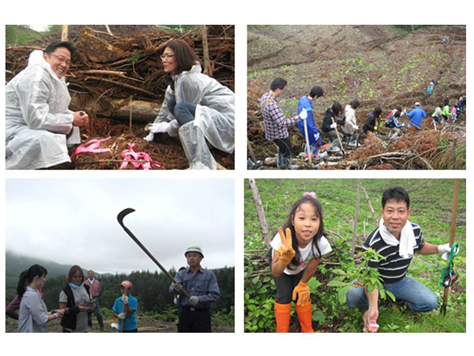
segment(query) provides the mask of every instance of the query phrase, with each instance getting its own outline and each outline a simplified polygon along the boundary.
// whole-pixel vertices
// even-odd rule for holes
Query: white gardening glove
[[[124,320],[126,316],[126,314],[124,313],[120,313],[119,315],[118,313],[118,318],[122,320]]]
[[[303,108],[299,115],[297,116],[301,117],[299,118],[305,120],[307,117],[307,113],[306,109]]]
[[[450,244],[448,242],[447,244],[441,245],[438,246],[438,253],[441,253],[442,255],[442,259],[446,261],[448,260],[449,254],[451,250]]]
[[[128,296],[124,295],[123,294],[122,299],[123,304],[128,304],[129,302]]]
[[[144,140],[146,140],[148,142],[153,142],[154,138],[154,133],[150,132],[145,138],[144,136]]]
[[[330,127],[331,129],[335,129],[337,126],[337,122],[336,124],[335,122],[331,124]]]
[[[154,123],[149,126],[149,130],[150,132],[155,134],[158,133],[162,133],[167,132],[168,128],[169,128],[170,124],[169,122],[161,122],[159,123]]]
[[[355,130],[359,130],[359,129],[358,125],[353,125],[353,129]]]
[[[191,296],[189,299],[189,303],[193,306],[196,306],[199,302],[199,297],[195,296]]]
[[[405,125],[405,123],[402,123],[401,126],[404,127]]]
[[[181,283],[173,283],[173,287],[174,291],[177,291],[175,292],[180,293],[182,291],[183,287]]]
[[[169,126],[167,130],[167,133],[172,137],[176,137],[178,136],[179,124],[177,120],[172,120],[174,121],[171,121]]]

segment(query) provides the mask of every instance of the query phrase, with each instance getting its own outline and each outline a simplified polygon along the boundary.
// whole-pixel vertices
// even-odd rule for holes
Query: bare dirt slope
[[[344,106],[354,99],[361,100],[361,106],[357,112],[358,122],[362,126],[369,111],[380,105],[383,110],[382,118],[398,105],[409,111],[418,100],[430,117],[437,105],[442,104],[446,96],[450,96],[450,104],[466,91],[466,27],[426,27],[409,33],[393,26],[248,26],[248,137],[259,159],[275,154],[274,143],[265,142],[258,105],[258,98],[267,91],[272,80],[277,77],[284,77],[289,83],[282,97],[281,105],[287,117],[296,115],[298,98],[308,94],[314,84],[324,88],[325,96],[314,103],[316,127],[320,127],[325,110],[336,100]],[[290,128],[295,153],[302,152],[303,138],[296,128]],[[432,96],[427,95],[427,87],[432,79],[438,81]],[[445,46],[441,42],[444,36],[451,38],[453,42]]]

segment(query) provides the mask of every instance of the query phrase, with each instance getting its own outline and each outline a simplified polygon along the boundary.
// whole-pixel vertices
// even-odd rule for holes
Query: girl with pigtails
[[[289,214],[287,221],[284,226],[279,228],[279,233],[273,239],[271,243],[271,273],[277,288],[277,296],[275,302],[275,315],[277,327],[277,332],[288,332],[290,323],[291,301],[295,301],[295,306],[302,332],[314,332],[312,325],[312,309],[308,282],[315,274],[323,256],[329,253],[332,249],[324,234],[322,207],[316,197],[315,193],[304,193],[302,198],[295,202]]]

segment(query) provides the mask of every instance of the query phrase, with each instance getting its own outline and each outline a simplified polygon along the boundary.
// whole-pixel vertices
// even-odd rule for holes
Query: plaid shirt
[[[292,118],[286,119],[278,103],[279,99],[273,95],[267,92],[260,99],[260,105],[265,126],[265,136],[267,140],[271,140],[287,138],[289,136],[288,132],[287,127],[295,125],[300,119],[298,115]],[[273,99],[273,101],[269,101],[265,107],[262,107],[265,102],[270,99]]]

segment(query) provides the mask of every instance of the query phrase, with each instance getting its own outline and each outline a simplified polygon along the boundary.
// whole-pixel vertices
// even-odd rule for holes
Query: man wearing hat
[[[179,293],[184,289],[190,296],[189,299],[181,294],[179,300],[181,307],[179,314],[178,332],[211,332],[211,324],[210,305],[219,299],[220,293],[216,277],[214,273],[201,267],[200,263],[204,256],[199,246],[191,246],[186,249],[185,255],[188,266],[187,268],[178,272],[175,277],[177,283],[173,283],[170,287],[170,292],[174,294]]]
[[[120,290],[122,296],[116,299],[113,308],[114,314],[114,318],[118,318],[119,322],[119,330],[122,332],[137,332],[137,319],[136,312],[138,308],[138,302],[136,298],[131,295],[132,284],[129,280],[125,280],[119,284]]]
[[[407,113],[405,109],[404,113],[407,117],[411,119],[409,124],[408,127],[414,126],[418,129],[422,128],[421,127],[423,117],[424,118],[426,118],[426,114],[424,110],[421,107],[420,103],[416,101],[415,106],[415,108],[409,113]]]

